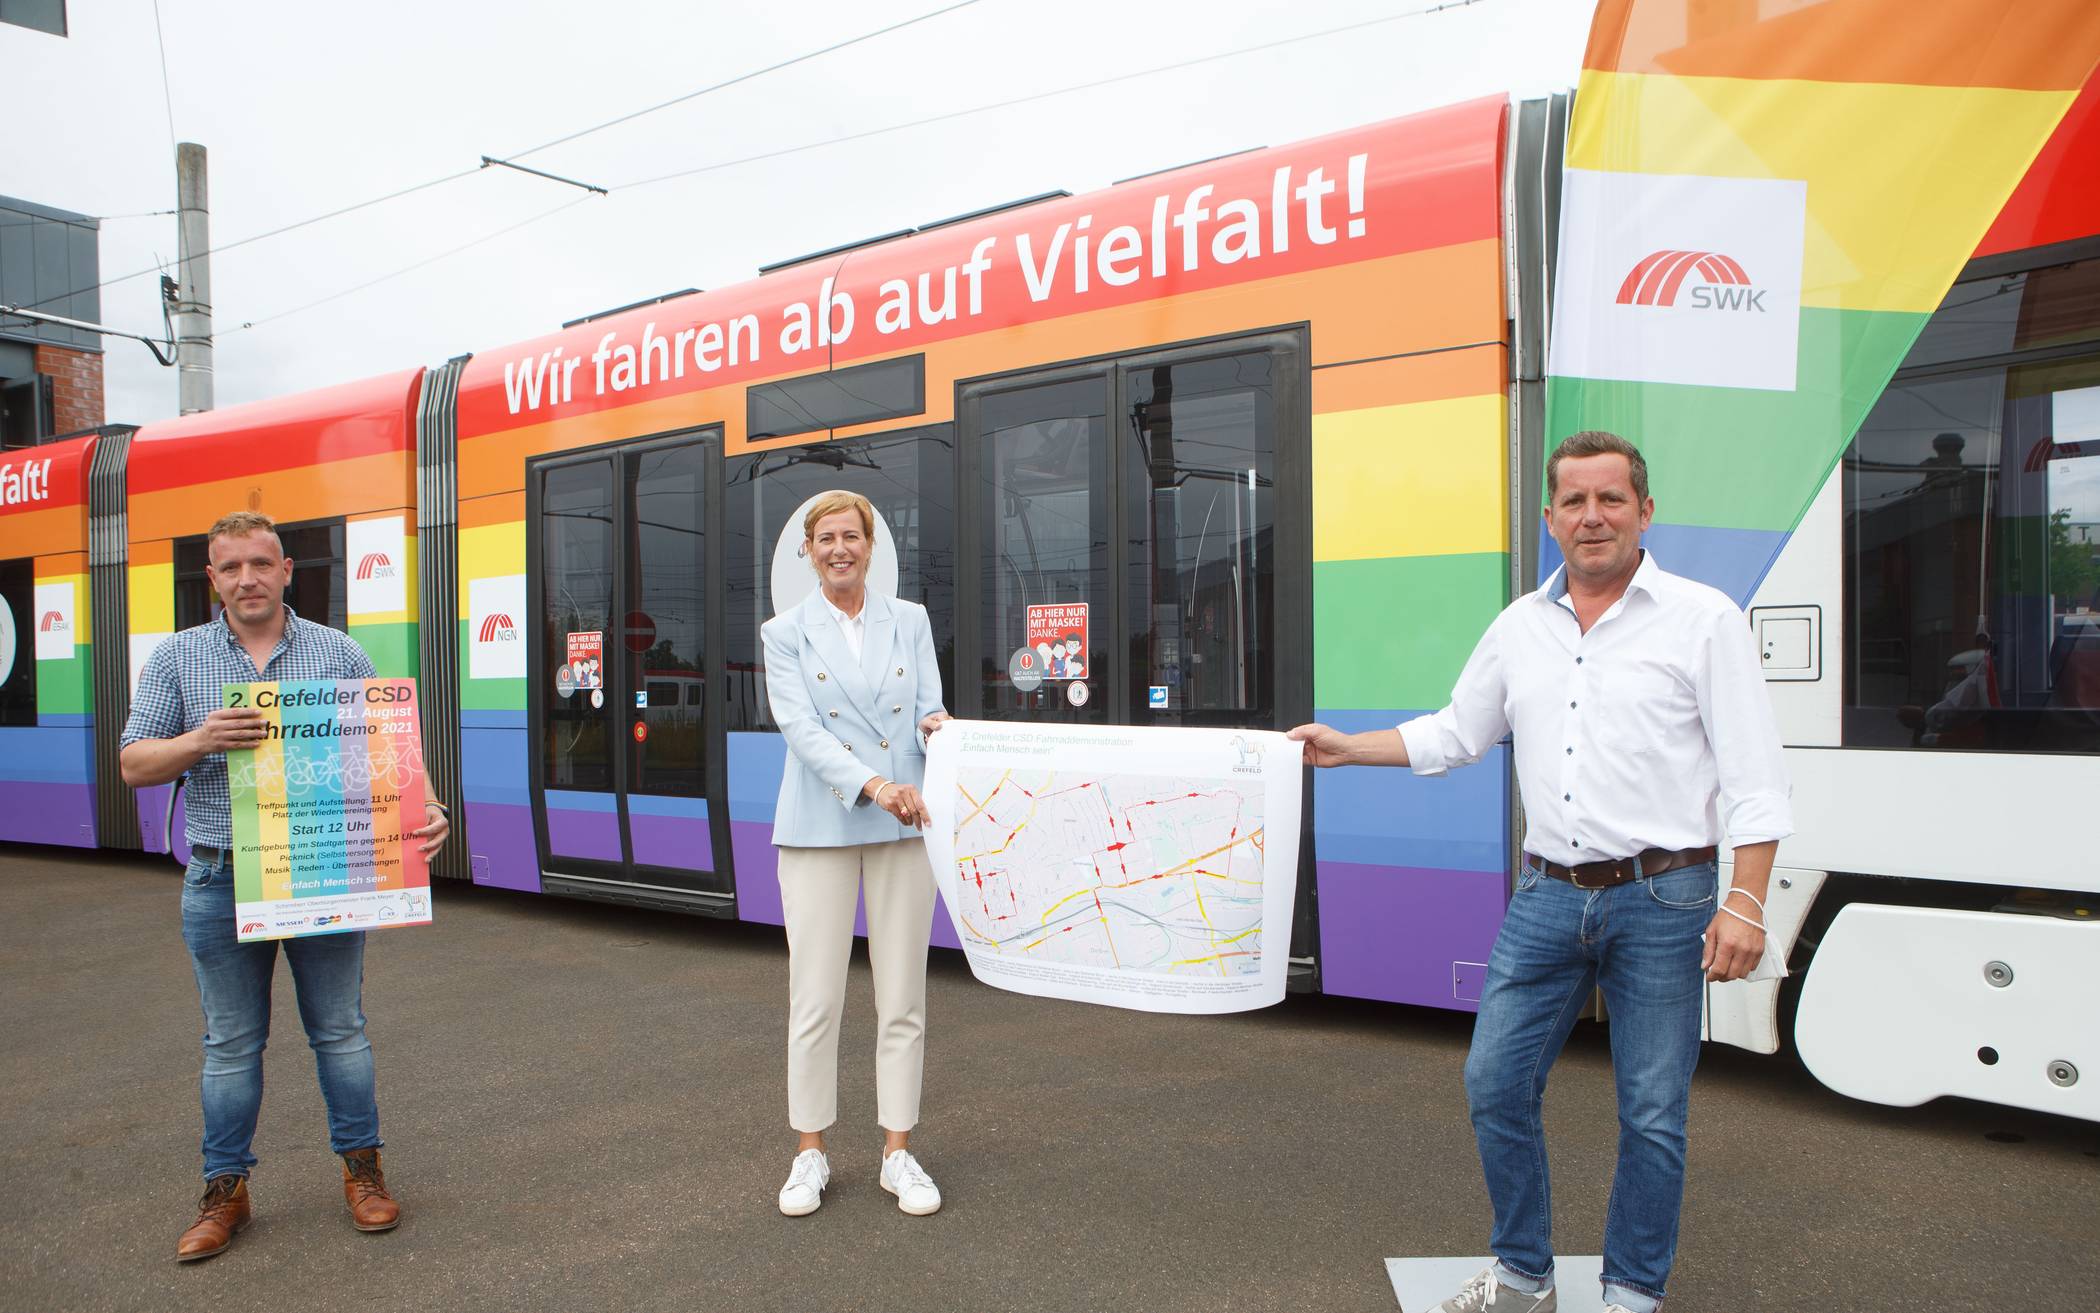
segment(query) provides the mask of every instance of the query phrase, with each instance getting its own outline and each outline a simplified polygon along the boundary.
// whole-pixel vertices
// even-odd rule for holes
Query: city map
[[[928,829],[928,850],[955,931],[979,980],[1020,992],[1157,1011],[1224,1012],[1281,1001],[1297,869],[1302,766],[1300,748],[1274,732],[952,722],[930,740],[925,794],[935,822]],[[1270,953],[1269,930],[1285,937]]]
[[[1259,781],[1194,788],[1179,778],[974,768],[958,772],[957,790],[967,810],[955,827],[959,919],[967,946],[1043,961],[1217,976],[1258,974],[1263,945],[1263,789]]]

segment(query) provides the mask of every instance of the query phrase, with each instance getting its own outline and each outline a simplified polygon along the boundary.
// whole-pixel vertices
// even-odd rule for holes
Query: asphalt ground
[[[1309,997],[1228,1019],[1154,1016],[1029,999],[975,984],[958,954],[936,951],[931,969],[926,1114],[913,1143],[947,1197],[938,1216],[908,1218],[876,1184],[872,1002],[863,955],[850,985],[833,1184],[818,1214],[787,1220],[773,1204],[793,1151],[783,1106],[786,955],[778,930],[448,886],[439,889],[434,926],[371,935],[365,1002],[378,1060],[387,1170],[407,1215],[392,1234],[351,1230],[287,971],[279,971],[251,1228],[221,1257],[181,1267],[171,1257],[199,1190],[199,1008],[178,924],[178,877],[165,860],[11,849],[0,853],[0,1170],[13,1193],[0,1234],[0,1309],[1000,1310],[1393,1310],[1386,1256],[1485,1253],[1489,1219],[1460,1086],[1469,1016]],[[1826,1092],[1791,1060],[1709,1048],[1694,1087],[1689,1188],[1670,1311],[2100,1308],[2100,1126],[1960,1102],[1887,1110]],[[1559,1248],[1597,1252],[1616,1129],[1604,1031],[1585,1023],[1556,1070],[1547,1100]]]

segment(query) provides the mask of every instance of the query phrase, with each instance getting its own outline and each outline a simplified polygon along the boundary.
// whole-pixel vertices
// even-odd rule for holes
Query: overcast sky
[[[1276,145],[1480,95],[1545,93],[1574,83],[1590,10],[1578,0],[1492,0],[1421,15],[1431,0],[1314,0],[1289,6],[1210,0],[980,0],[954,12],[527,157],[532,166],[613,187],[603,197],[497,168],[213,257],[217,401],[222,406],[498,348],[580,315],[685,287],[720,288],[752,277],[761,264],[1049,189],[1083,192],[1133,174],[1249,147]],[[366,3],[323,7],[238,0],[160,0],[166,92],[152,0],[71,0],[67,39],[0,24],[0,70],[15,128],[0,135],[0,194],[100,217],[103,279],[174,263],[173,217],[115,218],[174,206],[173,137],[209,148],[212,240],[217,246],[451,173],[953,3],[946,0],[797,0],[793,3]],[[1394,15],[1392,21],[1044,100],[641,187],[625,183]],[[108,420],[139,423],[176,413],[176,379],[135,342],[108,343]],[[156,277],[104,287],[102,322],[141,333],[161,330]],[[580,204],[366,290],[337,294],[580,199]]]

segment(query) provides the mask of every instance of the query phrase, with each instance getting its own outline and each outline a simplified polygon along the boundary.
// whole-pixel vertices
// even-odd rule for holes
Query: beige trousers
[[[923,1073],[926,967],[935,887],[922,839],[837,847],[778,847],[778,873],[790,959],[788,1060],[790,1125],[798,1132],[824,1131],[837,1120],[838,1045],[858,895],[864,888],[878,1030],[876,1057],[878,1121],[887,1131],[910,1131],[918,1122]]]

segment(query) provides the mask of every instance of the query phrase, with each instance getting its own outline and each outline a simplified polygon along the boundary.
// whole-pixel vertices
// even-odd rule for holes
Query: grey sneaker
[[[1502,1285],[1497,1277],[1495,1265],[1491,1265],[1466,1282],[1457,1293],[1438,1305],[1431,1313],[1555,1313],[1558,1298],[1553,1287],[1537,1293],[1522,1292]]]

